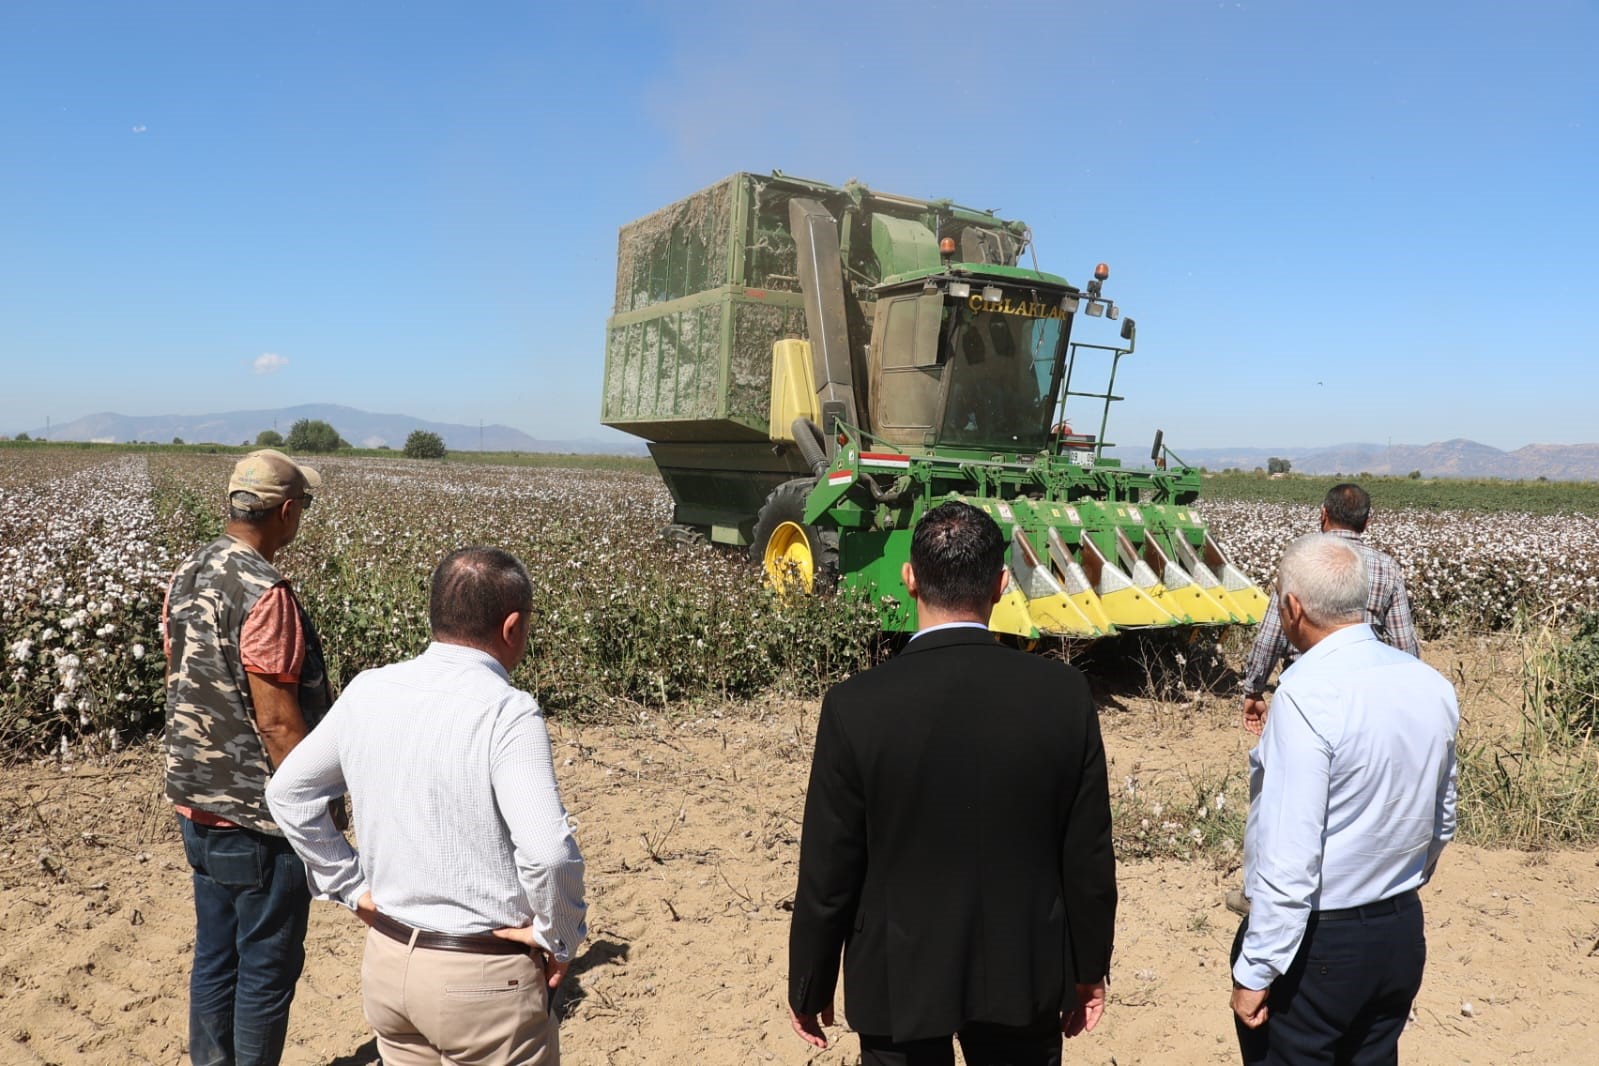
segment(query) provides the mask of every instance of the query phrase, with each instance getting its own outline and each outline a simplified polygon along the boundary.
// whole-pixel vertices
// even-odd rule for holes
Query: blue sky
[[[1110,437],[1133,444],[1163,427],[1172,448],[1426,442],[1465,436],[1497,447],[1598,441],[1599,300],[1599,8],[1593,1],[1414,5],[1358,2],[623,4],[13,3],[0,7],[0,433],[99,412],[189,414],[324,401],[454,423],[503,422],[542,438],[620,437],[598,425],[599,389],[618,226],[738,170],[772,170],[990,208],[1032,224],[1040,266],[1080,283],[1099,259],[1113,267],[1107,290],[1139,324],[1139,351],[1124,365]]]

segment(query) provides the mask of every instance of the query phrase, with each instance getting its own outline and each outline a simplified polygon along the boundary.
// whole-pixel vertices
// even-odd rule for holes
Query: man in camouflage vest
[[[287,582],[272,565],[275,554],[294,539],[322,478],[278,451],[254,451],[236,464],[229,485],[229,515],[223,536],[195,552],[177,568],[168,590],[164,626],[168,664],[165,740],[167,796],[175,805],[188,861],[193,869],[196,929],[190,989],[189,1051],[194,1066],[269,1066],[280,1061],[295,984],[301,972],[310,898],[304,868],[271,818],[264,796],[269,775],[324,714],[331,702],[322,651],[314,628]]]

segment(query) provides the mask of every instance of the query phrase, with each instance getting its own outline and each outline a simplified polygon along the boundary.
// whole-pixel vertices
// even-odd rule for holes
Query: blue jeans
[[[303,865],[284,839],[245,829],[208,827],[179,816],[185,851],[193,873],[196,920],[195,948],[190,987],[189,1051],[193,1066],[277,1066],[284,1046],[290,1006],[303,963],[310,898]]]

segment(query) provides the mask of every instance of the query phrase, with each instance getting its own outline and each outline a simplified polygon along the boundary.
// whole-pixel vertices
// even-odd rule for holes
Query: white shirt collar
[[[477,662],[493,670],[508,681],[509,673],[500,662],[487,652],[466,645],[434,640],[429,645],[424,654],[431,656],[443,658],[462,663]]]
[[[913,640],[927,634],[945,630],[960,628],[988,629],[987,624],[971,621],[953,621],[918,630],[911,638]]]

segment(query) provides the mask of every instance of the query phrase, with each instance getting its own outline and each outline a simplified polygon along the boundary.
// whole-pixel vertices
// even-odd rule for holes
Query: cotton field
[[[150,481],[144,458],[125,456],[91,463],[82,454],[8,455],[0,479],[0,644],[5,674],[0,689],[0,741],[7,747],[37,744],[41,739],[75,733],[101,734],[106,744],[116,746],[121,730],[142,722],[160,685],[163,659],[157,626],[163,576],[171,569],[171,556],[157,545]]]
[[[1599,524],[1584,515],[1539,516],[1510,512],[1383,510],[1378,501],[1365,540],[1401,562],[1418,626],[1425,639],[1459,626],[1475,631],[1507,628],[1521,611],[1530,622],[1559,621],[1578,611],[1599,609]],[[1282,547],[1295,536],[1316,530],[1317,509],[1276,504],[1204,501],[1198,509],[1239,566],[1262,582],[1269,582]]]
[[[807,695],[870,661],[877,631],[869,606],[840,599],[782,600],[769,593],[740,553],[670,547],[657,533],[670,515],[670,501],[653,473],[332,458],[316,461],[326,480],[296,542],[278,560],[320,627],[335,680],[418,651],[426,642],[426,581],[433,564],[448,551],[473,542],[504,545],[528,562],[536,584],[534,645],[517,678],[554,713],[637,715],[684,698],[746,699],[776,689]],[[6,751],[112,746],[159,723],[162,660],[158,618],[165,578],[182,554],[220,530],[223,492],[233,456],[184,454],[128,455],[38,447],[0,452],[0,744]],[[1452,628],[1505,628],[1522,612],[1537,621],[1599,607],[1599,535],[1588,518],[1378,510],[1368,539],[1402,561],[1423,636],[1433,638]],[[1208,499],[1199,508],[1240,567],[1265,583],[1284,542],[1314,527],[1314,508]]]

